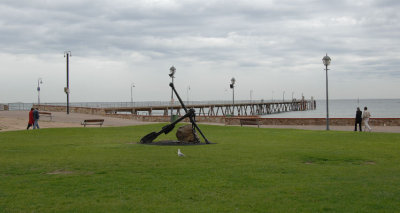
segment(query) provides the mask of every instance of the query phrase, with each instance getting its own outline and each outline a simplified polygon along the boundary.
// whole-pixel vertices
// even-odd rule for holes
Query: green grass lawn
[[[136,144],[146,133],[160,130],[162,124],[141,126],[110,128],[72,128],[6,132],[0,133],[0,212],[400,212],[400,134],[270,129],[261,129],[250,127],[200,126],[209,140],[218,144],[195,146],[155,146]],[[163,136],[158,139],[175,139],[175,131]],[[175,153],[179,147],[187,157],[181,158]]]

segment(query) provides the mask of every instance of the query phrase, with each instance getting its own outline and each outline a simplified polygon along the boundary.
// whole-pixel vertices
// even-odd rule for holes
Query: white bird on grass
[[[183,157],[185,156],[180,150],[179,148],[177,154],[178,152],[178,156]]]

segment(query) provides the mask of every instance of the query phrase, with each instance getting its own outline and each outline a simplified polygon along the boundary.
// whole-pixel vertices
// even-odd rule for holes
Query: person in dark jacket
[[[33,111],[34,110],[32,107],[29,113],[29,118],[28,122],[27,131],[32,125],[33,127],[34,122]]]
[[[33,129],[40,129],[39,126],[38,122],[39,120],[39,112],[37,108],[35,110],[34,108],[33,115],[34,120]]]
[[[357,108],[355,122],[355,127],[354,131],[357,131],[357,123],[359,126],[359,131],[362,131],[362,124],[361,126],[362,120],[362,112],[358,106]]]

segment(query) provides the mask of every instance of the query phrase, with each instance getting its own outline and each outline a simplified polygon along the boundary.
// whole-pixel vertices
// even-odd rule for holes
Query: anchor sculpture
[[[140,143],[146,144],[147,143],[151,143],[160,135],[164,133],[164,134],[168,134],[170,132],[174,129],[176,124],[180,122],[186,118],[190,118],[189,119],[192,125],[192,132],[194,136],[194,137],[197,141],[194,143],[200,143],[200,142],[196,134],[196,130],[198,131],[203,138],[206,144],[210,143],[197,125],[195,119],[195,111],[194,109],[190,109],[188,110],[181,99],[175,88],[173,82],[168,85],[170,86],[177,97],[180,103],[186,114],[181,117],[175,121],[163,127],[162,128],[159,132],[152,132],[144,136],[140,141]]]

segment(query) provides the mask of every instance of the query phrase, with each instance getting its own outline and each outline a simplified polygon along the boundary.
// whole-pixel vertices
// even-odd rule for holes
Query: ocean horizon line
[[[333,98],[328,100],[329,101],[355,101],[360,100],[358,101],[379,100],[400,100],[400,98],[362,98],[358,99],[358,98],[353,99],[349,98]],[[68,103],[132,103],[131,101],[71,101]],[[235,99],[235,102],[243,102],[247,101],[251,102],[272,101],[276,102],[277,101],[281,101],[281,99],[251,99],[253,100],[247,99]],[[209,99],[211,100],[189,100],[189,102],[219,102],[217,101],[226,102],[230,102],[233,100],[215,100]],[[37,104],[37,102],[26,102],[19,101],[15,102],[0,102],[0,104]],[[156,102],[170,102],[170,100],[146,100],[142,101],[133,101],[133,103]],[[57,104],[66,103],[66,101],[42,101],[41,105],[42,104],[50,104],[55,103]],[[326,101],[326,99],[321,98],[323,99],[314,99],[312,100],[321,101]],[[311,98],[305,98],[305,100],[311,100]],[[289,101],[292,99],[285,99],[285,101]],[[174,102],[178,102],[177,98],[176,100],[175,98]],[[188,102],[185,100],[183,100],[184,103]],[[302,100],[300,99],[294,99],[297,100]]]

